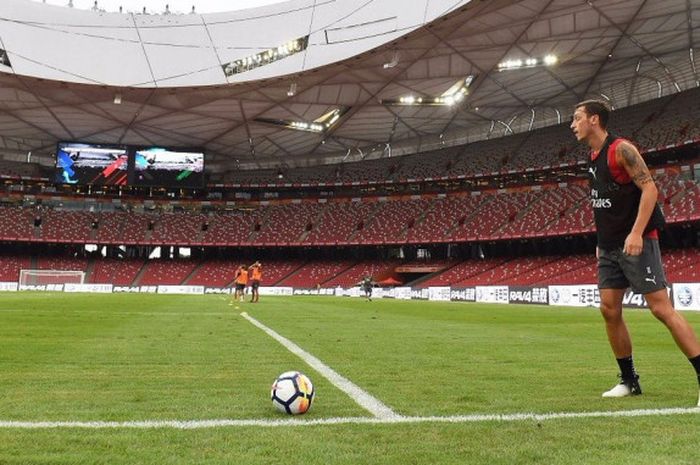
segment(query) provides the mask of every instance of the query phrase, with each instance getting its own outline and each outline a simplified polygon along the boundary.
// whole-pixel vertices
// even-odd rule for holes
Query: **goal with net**
[[[84,284],[85,272],[83,271],[69,270],[54,270],[32,269],[21,269],[18,282],[20,286],[46,285],[59,284]]]

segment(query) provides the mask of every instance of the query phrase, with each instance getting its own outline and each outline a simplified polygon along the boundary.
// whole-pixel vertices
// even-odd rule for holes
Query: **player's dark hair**
[[[599,117],[600,124],[602,129],[606,129],[608,124],[609,116],[611,110],[609,104],[602,100],[591,99],[589,100],[585,100],[576,104],[576,108],[583,107],[586,113],[589,117],[595,115]]]

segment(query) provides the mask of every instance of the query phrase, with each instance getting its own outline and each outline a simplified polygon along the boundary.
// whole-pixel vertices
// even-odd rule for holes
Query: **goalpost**
[[[41,285],[64,284],[70,283],[73,284],[84,284],[85,272],[83,271],[71,270],[54,270],[32,269],[21,269],[18,282],[20,286],[33,285]]]

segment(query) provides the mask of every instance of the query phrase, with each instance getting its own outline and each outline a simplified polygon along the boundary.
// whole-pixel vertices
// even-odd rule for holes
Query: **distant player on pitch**
[[[363,279],[360,284],[363,291],[367,300],[367,301],[371,301],[373,286],[373,282],[371,276],[367,275]]]
[[[245,291],[248,281],[248,269],[242,264],[237,271],[235,277],[235,284],[234,301],[240,301],[244,295]]]
[[[262,267],[259,261],[257,261],[251,265],[248,270],[250,278],[251,296],[250,302],[255,303],[259,302],[259,288],[262,278]]]
[[[576,105],[571,127],[577,139],[588,144],[592,151],[588,165],[591,199],[597,233],[598,285],[600,290],[601,308],[609,341],[621,371],[621,382],[604,393],[602,397],[624,397],[643,393],[633,364],[631,339],[622,315],[622,302],[626,289],[630,286],[635,292],[643,294],[654,316],[668,328],[678,346],[688,358],[695,370],[700,384],[700,344],[692,328],[682,315],[674,309],[667,293],[658,240],[658,231],[664,224],[663,215],[657,203],[657,188],[641,155],[631,142],[608,133],[607,126],[610,111],[605,101],[587,100]]]

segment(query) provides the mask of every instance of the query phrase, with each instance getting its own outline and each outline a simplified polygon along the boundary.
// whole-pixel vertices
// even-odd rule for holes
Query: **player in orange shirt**
[[[247,268],[242,264],[237,271],[235,277],[235,284],[234,301],[240,301],[242,296],[243,296],[248,282],[248,272]]]
[[[252,293],[250,302],[257,303],[259,299],[259,287],[262,277],[262,267],[259,261],[257,261],[249,267],[249,274],[251,278],[251,291]]]

